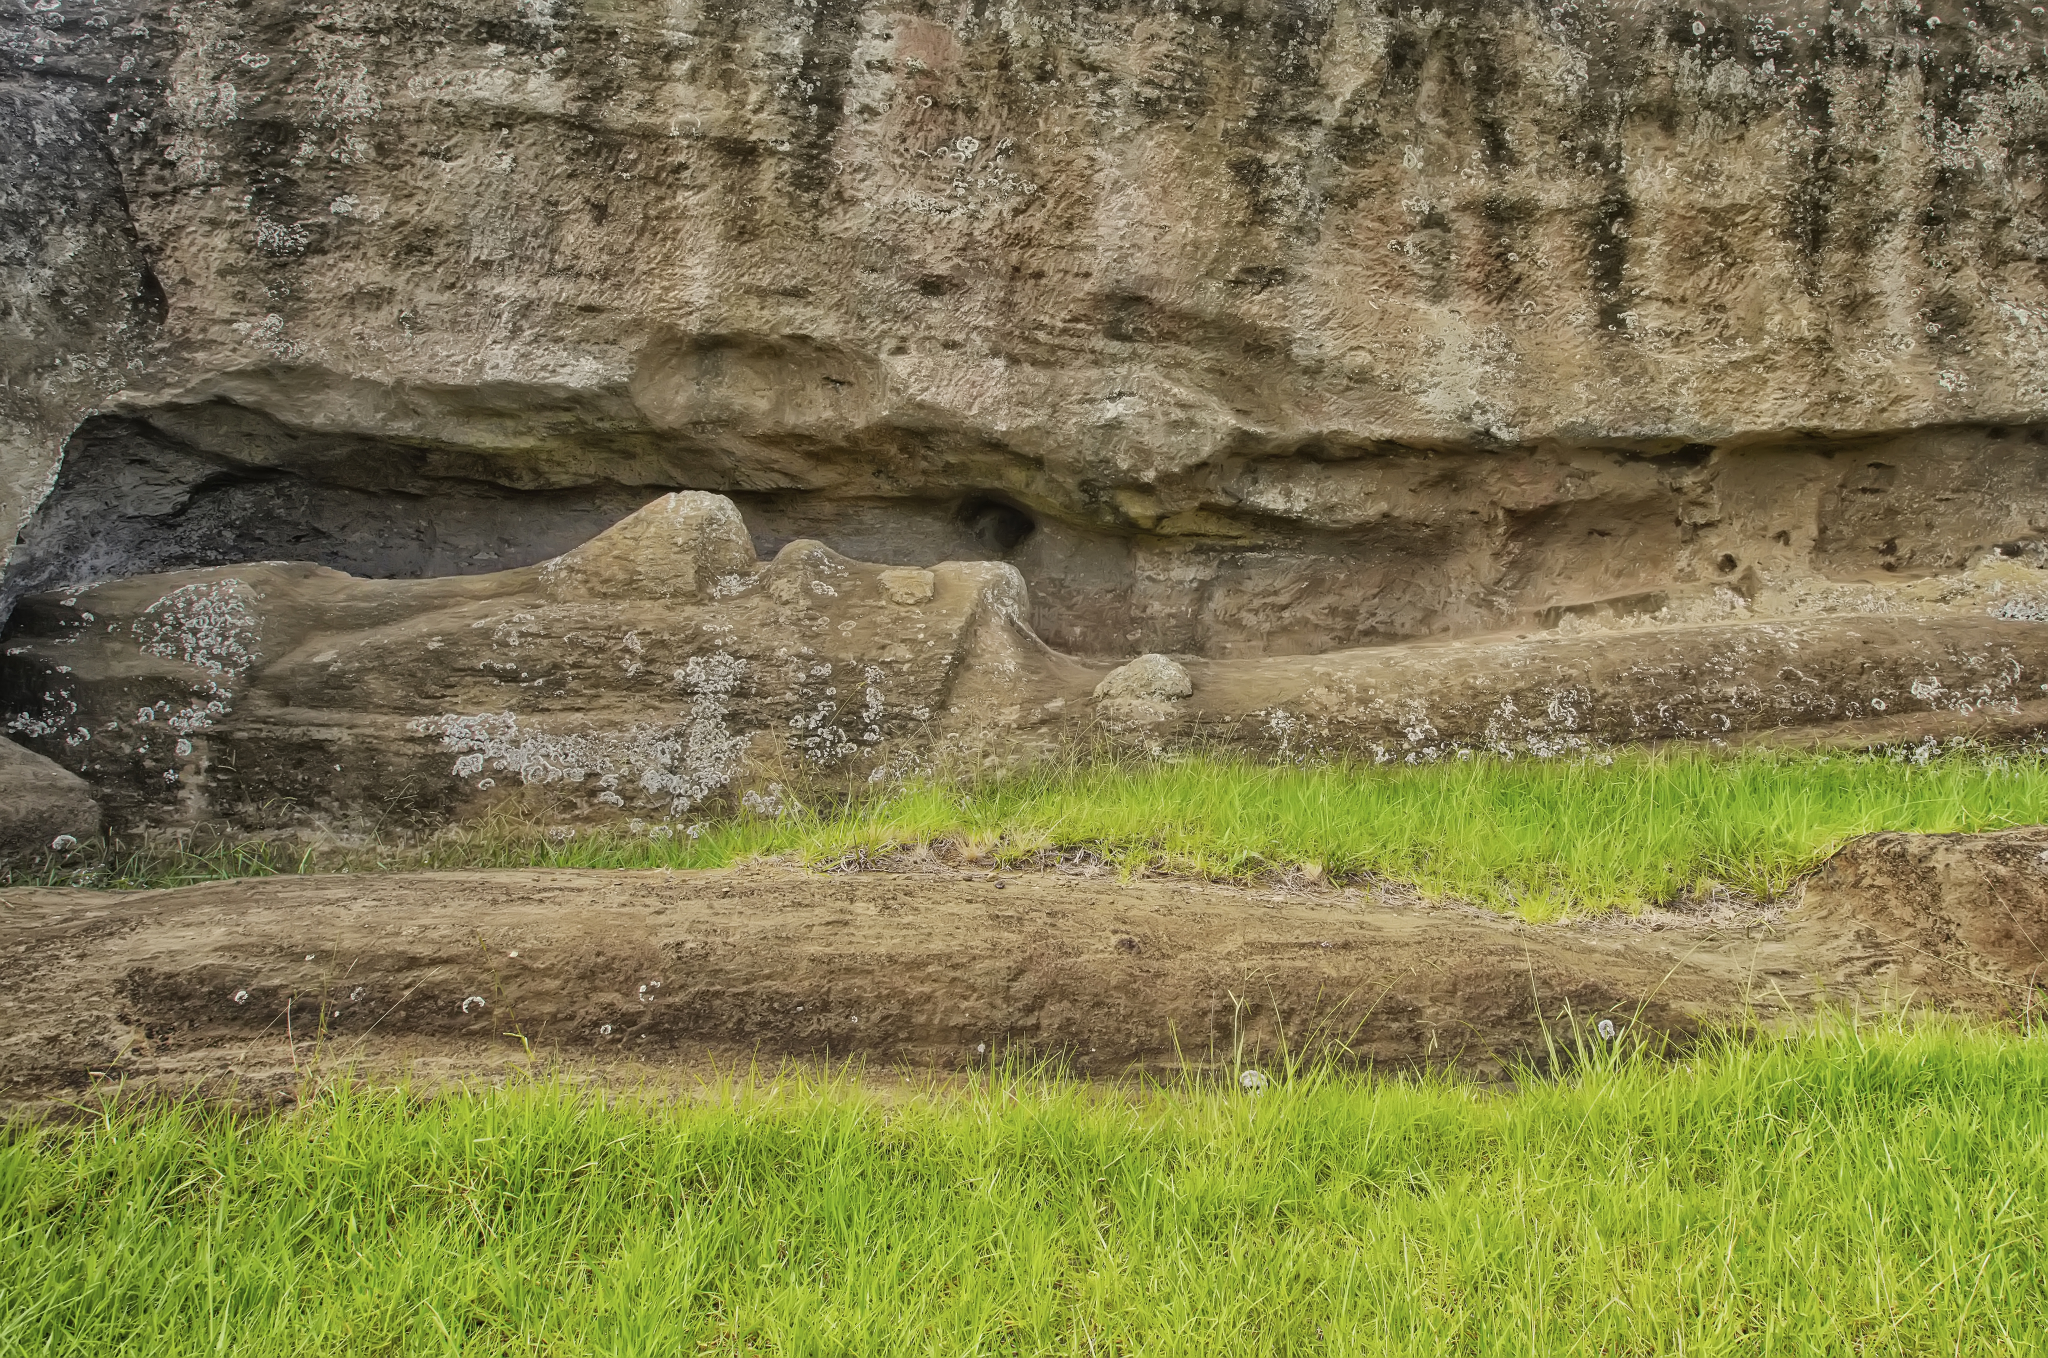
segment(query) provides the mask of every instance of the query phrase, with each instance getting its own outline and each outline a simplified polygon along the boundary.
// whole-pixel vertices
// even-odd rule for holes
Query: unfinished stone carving
[[[787,769],[888,777],[890,755],[916,760],[941,743],[979,681],[1000,680],[1036,642],[1020,628],[1023,587],[1004,564],[959,562],[924,573],[922,592],[905,588],[905,573],[851,561],[814,542],[796,542],[761,564],[730,501],[690,491],[663,497],[584,546],[537,566],[497,574],[417,581],[368,581],[316,566],[273,564],[136,577],[64,597],[37,596],[23,603],[3,669],[13,731],[91,779],[120,823],[299,823],[474,810],[523,785],[554,789],[574,809],[678,822],[713,798],[736,799],[735,779]]]
[[[1028,593],[1013,567],[976,561],[915,570],[867,565],[805,540],[760,563],[735,505],[709,493],[677,492],[657,500],[586,544],[540,565],[486,575],[379,582],[305,564],[244,565],[144,576],[22,601],[0,668],[8,731],[90,781],[118,826],[357,824],[395,815],[433,820],[480,811],[522,787],[546,789],[559,812],[686,827],[706,807],[730,808],[794,771],[844,781],[885,781],[943,765],[977,768],[1132,738],[1153,754],[1205,745],[1274,757],[1430,761],[1476,753],[1547,756],[1673,738],[1730,742],[1782,733],[1900,739],[2025,728],[2048,706],[2048,576],[2023,562],[1998,559],[1943,582],[1864,587],[1811,597],[1760,592],[1710,610],[1477,641],[1232,660],[1148,655],[1118,668],[1054,652],[1027,628]]]
[[[1172,720],[1175,702],[1192,694],[1193,684],[1184,668],[1167,657],[1150,652],[1111,672],[1093,690],[1098,718],[1112,728],[1137,729]]]

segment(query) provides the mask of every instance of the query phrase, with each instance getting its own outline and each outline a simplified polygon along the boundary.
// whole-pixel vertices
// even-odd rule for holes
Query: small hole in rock
[[[1717,560],[1716,567],[1719,573],[1724,574],[1732,573],[1739,565],[1735,555],[1723,553]]]
[[[998,500],[975,498],[964,501],[958,513],[959,520],[984,548],[997,555],[1007,555],[1035,531],[1036,525],[1030,516],[1018,508]]]

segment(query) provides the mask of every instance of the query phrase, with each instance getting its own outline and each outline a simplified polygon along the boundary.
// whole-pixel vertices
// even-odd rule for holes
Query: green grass
[[[1123,870],[1159,870],[1235,879],[1300,868],[1338,881],[1379,875],[1541,919],[1663,902],[1717,884],[1768,898],[1853,836],[1879,830],[1964,831],[2048,822],[2048,761],[2037,753],[1959,752],[1923,761],[1866,754],[1634,752],[1609,757],[1546,761],[1479,759],[1420,767],[1355,765],[1275,766],[1220,759],[1062,767],[964,787],[927,782],[795,814],[714,818],[665,840],[604,826],[551,841],[533,821],[473,825],[414,846],[319,856],[269,845],[232,844],[206,851],[89,853],[42,869],[41,880],[154,887],[213,877],[309,868],[426,867],[718,867],[762,855],[793,855],[816,864],[869,861],[932,845],[982,863],[1024,865],[1058,851],[1086,851]]]
[[[348,1088],[313,1094],[295,1114],[237,1115],[185,1106],[111,1110],[72,1126],[14,1126],[0,1137],[0,1354],[1061,1354],[2012,1354],[2048,1352],[2048,1044],[2009,1032],[1924,1024],[1706,1044],[1680,1066],[1640,1056],[1594,1057],[1571,1077],[1494,1094],[1438,1078],[1407,1084],[1314,1073],[1249,1096],[1229,1087],[1109,1088],[1004,1074],[883,1096],[883,1083],[754,1078],[678,1101],[592,1097],[549,1082],[429,1100]]]

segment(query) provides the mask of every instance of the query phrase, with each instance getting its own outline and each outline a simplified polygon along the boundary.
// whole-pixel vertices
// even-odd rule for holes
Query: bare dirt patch
[[[1877,836],[1846,848],[1784,909],[1745,904],[1544,926],[1386,891],[1268,888],[1068,873],[810,873],[781,865],[701,872],[510,871],[259,878],[132,894],[39,889],[0,894],[0,1077],[9,1100],[31,1102],[122,1079],[146,1088],[279,1089],[310,1068],[341,1064],[441,1078],[553,1060],[596,1075],[728,1059],[843,1058],[914,1068],[960,1069],[1018,1052],[1059,1058],[1084,1075],[1216,1067],[1335,1047],[1350,1060],[1394,1067],[1454,1062],[1484,1074],[1611,1023],[1619,1030],[1683,1036],[1713,1021],[1791,1022],[1822,1007],[1921,1004],[1992,1014],[2030,1011],[2048,922],[2048,830],[1985,836]]]

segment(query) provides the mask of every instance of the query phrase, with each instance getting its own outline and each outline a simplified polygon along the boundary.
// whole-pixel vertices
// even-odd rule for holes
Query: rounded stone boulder
[[[1104,701],[1156,701],[1187,698],[1193,693],[1193,684],[1186,670],[1179,664],[1164,655],[1147,653],[1113,671],[1094,688],[1094,698]]]
[[[61,835],[77,840],[92,836],[100,830],[101,812],[85,781],[46,757],[0,738],[0,857],[28,856],[51,849]]]

